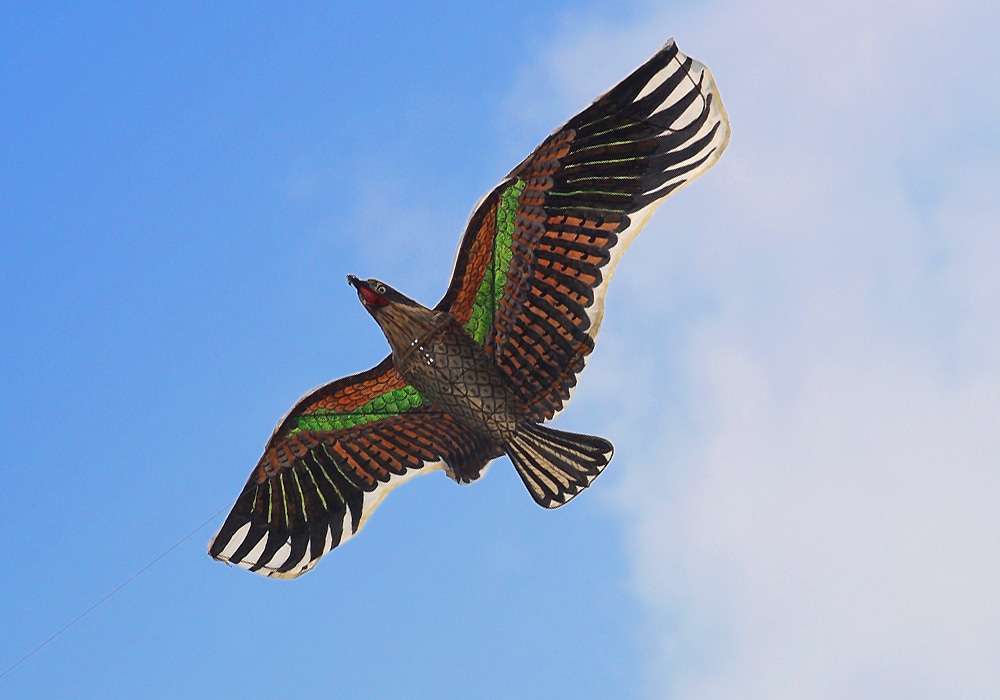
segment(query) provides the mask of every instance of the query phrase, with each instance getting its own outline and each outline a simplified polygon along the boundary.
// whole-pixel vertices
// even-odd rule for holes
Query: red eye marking
[[[388,300],[383,296],[379,294],[365,285],[361,284],[358,288],[366,306],[373,308],[378,308],[388,304]]]

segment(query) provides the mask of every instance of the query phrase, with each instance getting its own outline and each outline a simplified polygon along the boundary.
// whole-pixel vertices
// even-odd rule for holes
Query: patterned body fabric
[[[524,409],[512,394],[502,374],[481,347],[477,345],[455,320],[451,314],[441,314],[442,323],[410,348],[406,354],[393,356],[395,366],[409,382],[419,388],[421,395],[434,405],[466,426],[487,434],[499,444],[505,443],[516,431],[517,426],[524,418]]]

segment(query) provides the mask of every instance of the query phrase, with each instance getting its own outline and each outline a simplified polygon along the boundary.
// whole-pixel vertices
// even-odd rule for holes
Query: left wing
[[[477,479],[487,461],[499,456],[492,444],[428,403],[393,369],[390,357],[371,370],[332,382],[304,397],[279,425],[223,525],[208,547],[211,557],[269,576],[296,577],[312,568],[321,556],[356,534],[388,491],[416,475],[444,467],[460,482]]]
[[[436,308],[451,311],[475,340],[485,347],[537,421],[548,420],[563,408],[593,346],[603,315],[604,296],[618,259],[663,200],[713,166],[729,141],[729,124],[715,83],[707,67],[682,54],[672,40],[642,66],[552,134],[531,155],[477,205],[462,238],[449,290]]]

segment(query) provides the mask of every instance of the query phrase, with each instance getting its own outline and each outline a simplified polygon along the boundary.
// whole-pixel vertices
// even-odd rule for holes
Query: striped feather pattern
[[[729,125],[711,74],[705,66],[682,54],[671,40],[645,64],[550,136],[481,203],[466,229],[449,292],[438,306],[468,316],[469,311],[459,300],[458,290],[472,287],[479,268],[463,267],[463,252],[499,240],[496,210],[502,194],[516,185],[521,187],[510,245],[512,257],[500,301],[492,308],[493,326],[484,344],[537,421],[550,419],[563,408],[593,347],[603,314],[603,298],[618,259],[661,201],[715,164],[729,140]]]
[[[467,482],[477,479],[486,463],[499,455],[491,442],[427,403],[402,413],[359,416],[356,408],[397,389],[394,369],[382,365],[368,372],[341,379],[304,397],[280,424],[219,532],[208,546],[211,557],[269,576],[296,577],[311,569],[320,557],[354,535],[389,491],[413,476],[443,467],[458,481]],[[299,419],[330,408],[340,406],[355,424],[338,430],[318,431],[297,429]]]
[[[535,424],[525,424],[508,447],[508,452],[519,475],[536,503],[546,508],[556,508],[566,503],[590,485],[608,463],[613,455],[613,445],[603,438],[566,432]]]

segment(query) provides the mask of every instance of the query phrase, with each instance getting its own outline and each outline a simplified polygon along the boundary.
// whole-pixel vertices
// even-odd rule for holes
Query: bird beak
[[[370,294],[370,291],[364,283],[359,278],[352,274],[348,274],[347,279],[348,283],[356,289],[359,299],[366,308],[368,308],[367,298],[367,294]]]

